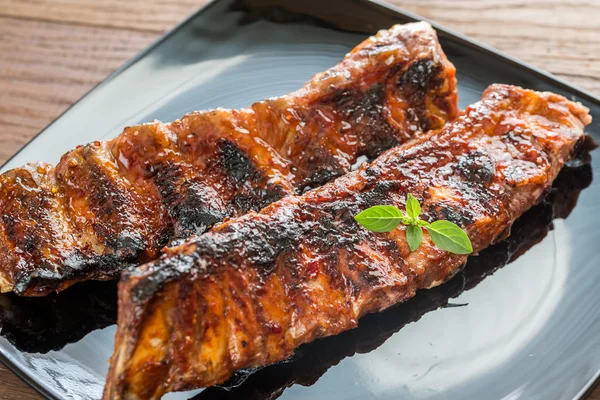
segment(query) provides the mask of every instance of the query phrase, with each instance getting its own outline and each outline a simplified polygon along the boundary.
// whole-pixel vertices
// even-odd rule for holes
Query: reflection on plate
[[[0,334],[21,351],[32,353],[46,353],[52,350],[59,350],[69,343],[76,342],[92,331],[106,327],[115,323],[117,314],[117,281],[102,282],[98,281],[89,281],[72,287],[58,294],[55,293],[44,297],[20,297],[10,293],[0,295],[0,324],[2,328]]]

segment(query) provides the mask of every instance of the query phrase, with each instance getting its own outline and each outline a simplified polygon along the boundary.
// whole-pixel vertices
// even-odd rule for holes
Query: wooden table
[[[64,110],[119,66],[201,5],[204,0],[45,0],[0,0],[0,165]],[[596,94],[600,94],[600,0],[490,0],[484,1],[462,0],[392,0],[394,4],[429,18],[558,75]],[[0,399],[41,399],[39,395],[0,364]],[[589,399],[600,400],[600,388]]]

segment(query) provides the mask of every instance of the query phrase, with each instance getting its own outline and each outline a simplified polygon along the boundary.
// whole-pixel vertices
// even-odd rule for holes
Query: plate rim
[[[444,26],[430,19],[381,0],[358,0],[359,2],[370,3],[414,21],[425,21],[431,24],[439,36],[446,38],[473,49],[483,51],[488,55],[522,69],[526,69],[544,81],[553,83],[565,90],[571,92],[580,98],[600,107],[600,96],[567,81],[541,68],[512,56],[487,44],[483,43],[453,29]],[[40,131],[29,139],[22,147],[5,161],[0,167],[2,168],[11,161],[43,134],[62,117],[96,90],[108,84],[119,75],[135,64],[194,19],[211,8],[218,3],[226,0],[210,0],[178,23],[120,66],[69,106]],[[61,400],[15,365],[4,353],[0,350],[0,360],[8,369],[45,398],[51,400]],[[577,394],[572,400],[585,400],[600,383],[600,369]]]

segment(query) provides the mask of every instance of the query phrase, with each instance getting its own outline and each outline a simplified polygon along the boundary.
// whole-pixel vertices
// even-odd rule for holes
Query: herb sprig
[[[367,229],[373,232],[387,232],[391,231],[401,224],[406,225],[406,239],[412,253],[419,248],[423,238],[423,228],[425,228],[434,244],[440,248],[451,253],[458,254],[469,254],[473,252],[471,241],[465,232],[458,225],[446,220],[437,220],[431,223],[418,218],[421,213],[421,206],[418,200],[412,195],[408,194],[406,200],[406,215],[398,207],[387,205],[380,205],[371,207],[361,212],[354,217],[357,222]]]

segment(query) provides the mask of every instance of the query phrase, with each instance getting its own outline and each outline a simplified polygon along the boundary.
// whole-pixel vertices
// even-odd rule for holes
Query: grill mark
[[[133,207],[139,203],[127,186],[123,179],[117,180],[105,168],[110,168],[106,159],[103,163],[95,158],[100,144],[92,144],[74,151],[61,161],[57,178],[61,189],[71,201],[81,201],[80,205],[85,205],[85,215],[78,211],[77,206],[71,209],[75,212],[75,221],[78,228],[85,232],[86,226],[91,226],[95,234],[95,238],[104,245],[107,251],[114,254],[125,262],[132,262],[144,250],[145,244],[142,226],[136,225],[141,222]]]
[[[183,198],[174,208],[172,213],[175,217],[177,221],[176,238],[183,238],[188,236],[201,234],[207,230],[213,225],[231,215],[226,204],[220,197],[217,192],[207,185],[203,185],[197,181],[184,184]]]
[[[270,204],[280,199],[290,193],[281,185],[270,183],[268,174],[264,171],[259,170],[259,167],[251,159],[251,155],[246,153],[232,142],[221,138],[217,143],[217,167],[225,171],[232,182],[232,186],[237,189],[232,201],[235,208],[234,215],[241,215],[251,210],[258,211]]]
[[[155,182],[158,172],[170,168],[175,164],[179,162],[183,163],[181,155],[177,150],[177,137],[166,125],[155,122],[135,127],[127,127],[119,137],[109,144],[111,154],[121,175],[126,179],[137,195],[146,200],[139,205],[144,218],[144,223],[149,225],[145,235],[147,244],[142,257],[156,258],[160,248],[167,244],[174,234],[174,222],[169,213],[170,202],[165,202],[160,191]]]
[[[3,207],[3,212],[1,220],[6,243],[12,243],[12,251],[22,258],[23,262],[19,265],[20,269],[12,278],[15,293],[23,293],[25,287],[34,279],[47,277],[52,278],[60,275],[64,267],[60,263],[60,254],[56,254],[50,251],[53,245],[68,251],[71,246],[69,238],[73,229],[61,219],[60,203],[52,191],[52,186],[47,177],[48,166],[43,164],[29,166],[25,169],[14,171],[10,185],[4,180],[3,187],[11,187],[10,194],[16,201],[6,203],[10,208]],[[37,264],[43,267],[48,272],[33,273]],[[35,196],[30,195],[34,192]]]
[[[195,177],[187,177],[181,166],[170,164],[158,171],[154,178],[154,182],[160,193],[168,213],[172,218],[174,227],[172,238],[177,239],[200,234],[204,232],[214,224],[221,221],[231,215],[232,211],[221,196],[208,181],[201,182]]]
[[[313,208],[311,203],[305,204],[301,211],[308,219],[315,215],[319,215],[318,224],[303,224],[294,219],[294,213],[282,214],[282,219],[276,218],[268,223],[269,229],[267,229],[264,221],[258,218],[249,223],[231,227],[230,231],[220,232],[218,237],[197,243],[196,253],[200,257],[210,254],[227,259],[243,258],[260,267],[261,274],[269,274],[275,269],[275,261],[280,255],[289,251],[299,242],[304,241],[319,248],[322,252],[333,252],[337,247],[349,246],[364,239],[364,233],[358,229],[352,218],[363,206],[374,201],[390,202],[391,188],[401,187],[400,181],[383,182],[375,183],[373,190],[366,190],[347,201],[340,199],[332,204],[319,204]],[[423,154],[430,154],[430,146],[424,145],[419,152],[401,158],[409,164],[419,160]],[[234,246],[238,237],[252,237],[252,240],[244,242],[244,249]],[[377,166],[370,166],[366,169],[377,176]],[[431,164],[434,166],[448,164],[450,159],[442,158],[443,162]],[[150,292],[141,285],[134,290],[146,293]],[[339,235],[340,231],[347,232],[347,235]],[[312,233],[310,237],[304,236],[308,232]],[[144,296],[135,296],[142,301]],[[364,173],[359,170],[357,174]],[[175,278],[175,274],[169,276]]]
[[[226,171],[227,175],[231,177],[235,183],[240,184],[252,176],[257,172],[255,167],[247,155],[232,143],[224,139],[220,139],[217,143],[217,154],[219,158],[219,165]]]
[[[206,165],[202,164],[192,165],[188,159],[186,151],[190,144],[189,140],[180,141],[176,132],[163,124],[156,123],[144,125],[142,129],[131,132],[134,128],[127,130],[113,150],[113,155],[118,152],[129,165],[120,164],[121,169],[134,178],[133,181],[141,181],[140,190],[155,196],[155,202],[164,214],[163,229],[155,246],[147,251],[157,250],[169,241],[203,233],[212,225],[231,215],[220,193],[215,190],[209,182],[211,176],[207,176]],[[192,138],[197,142],[205,138],[202,135],[194,133]],[[129,138],[134,134],[135,140]]]
[[[386,93],[382,84],[376,84],[365,92],[350,91],[346,90],[335,94],[331,101],[339,111],[348,126],[352,126],[356,136],[364,138],[361,142],[361,146],[358,151],[358,155],[365,155],[370,158],[374,158],[384,150],[391,148],[399,143],[399,134],[398,129],[394,129],[387,121],[386,115],[385,102]]]
[[[440,127],[440,121],[429,118],[430,111],[427,106],[428,100],[435,104],[443,109],[447,110],[447,105],[443,102],[436,102],[437,96],[431,94],[431,89],[443,86],[443,68],[431,59],[427,58],[414,61],[409,65],[405,72],[396,77],[396,96],[405,99],[410,105],[406,113],[406,120],[411,130],[418,130],[423,132]]]
[[[70,225],[74,236],[74,242],[79,245],[70,247],[62,262],[63,269],[62,274],[49,277],[36,279],[36,283],[29,286],[45,285],[47,291],[53,290],[62,285],[67,286],[70,280],[76,279],[83,274],[88,274],[89,278],[105,279],[116,276],[119,271],[132,263],[124,262],[119,255],[107,251],[90,224],[77,224],[76,220],[78,217],[68,203],[70,199],[65,195],[65,183],[61,180],[61,176],[57,174],[55,182],[56,188],[60,194],[60,207],[66,223]],[[59,163],[57,170],[61,167]]]
[[[30,238],[33,249],[23,249],[33,257],[33,264],[29,266],[32,272],[28,276],[22,275],[15,282],[15,292],[21,294],[25,292],[28,285],[35,281],[34,286],[38,287],[41,291],[45,290],[46,281],[52,282],[66,275],[71,275],[72,264],[62,262],[68,260],[73,252],[72,249],[77,240],[73,225],[65,217],[63,204],[60,199],[56,183],[52,181],[53,177],[38,167],[35,171],[31,168],[30,172],[38,187],[37,201],[27,205],[28,216],[37,222],[31,227],[33,231],[25,234]],[[36,266],[42,266],[44,271],[35,273]],[[52,252],[53,247],[59,248],[61,252]],[[40,236],[39,231],[44,232]]]
[[[266,109],[270,118],[286,118],[294,120],[296,130],[300,129],[306,136],[310,135],[309,131],[319,132],[319,125],[309,125],[313,121],[322,119],[324,110],[329,124],[340,128],[327,139],[341,140],[351,132],[356,139],[357,147],[352,155],[341,153],[336,146],[328,146],[320,141],[314,141],[320,145],[311,149],[309,157],[305,158],[301,155],[296,158],[295,164],[300,165],[306,170],[304,179],[299,180],[301,189],[318,187],[347,172],[349,164],[353,164],[358,157],[364,155],[372,159],[382,152],[408,139],[407,130],[414,135],[441,125],[445,120],[437,118],[434,122],[432,112],[426,108],[428,99],[450,115],[454,113],[443,100],[444,96],[436,94],[436,89],[440,91],[445,79],[444,67],[427,58],[411,63],[406,70],[403,64],[393,66],[387,71],[381,83],[372,85],[366,90],[340,88],[311,106],[308,110],[295,110],[290,114],[279,109],[277,103],[260,105],[259,112]],[[389,107],[390,98],[407,103],[406,114],[411,126],[392,126],[389,121],[391,117]]]
[[[416,60],[407,70],[406,73],[402,74],[399,79],[399,86],[402,87],[409,85],[414,88],[415,93],[425,93],[428,88],[432,83],[432,78],[436,78],[438,74],[436,72],[439,67],[430,59]]]
[[[496,174],[495,167],[491,159],[486,155],[480,151],[475,150],[470,152],[459,158],[459,160],[456,167],[465,179],[475,183],[489,184]]]

